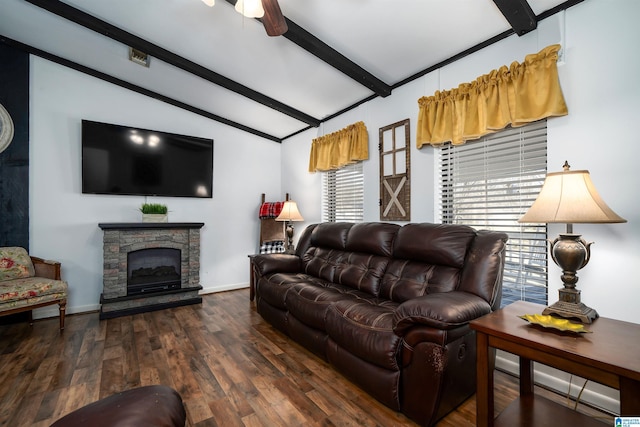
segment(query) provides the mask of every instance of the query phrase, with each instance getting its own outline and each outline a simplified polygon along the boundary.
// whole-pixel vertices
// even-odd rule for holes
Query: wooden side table
[[[250,301],[253,301],[255,297],[255,281],[253,264],[253,260],[256,255],[252,254],[253,255],[248,255],[249,258],[250,276],[249,286],[250,290]]]
[[[524,302],[516,302],[504,308],[471,322],[471,327],[477,333],[477,427],[495,426],[578,425],[583,426],[603,426],[601,422],[557,404],[533,393],[533,361],[541,363],[620,390],[620,416],[640,416],[640,325],[606,318],[598,318],[592,324],[584,326],[593,333],[578,334],[552,330],[529,324],[516,316],[541,313],[545,306]],[[494,419],[494,384],[493,377],[495,348],[520,356],[520,397],[506,408],[498,417]]]

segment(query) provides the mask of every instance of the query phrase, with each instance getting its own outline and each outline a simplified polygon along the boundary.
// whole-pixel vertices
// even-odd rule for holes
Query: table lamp
[[[591,180],[588,170],[571,171],[569,164],[565,161],[562,172],[549,173],[537,198],[529,210],[517,221],[521,223],[567,223],[566,233],[561,233],[554,241],[548,240],[550,244],[550,253],[553,260],[562,270],[561,278],[564,288],[559,290],[559,301],[546,308],[542,313],[556,315],[567,318],[576,318],[585,323],[590,323],[599,316],[596,311],[581,302],[580,291],[575,287],[578,280],[576,271],[586,266],[590,258],[590,245],[594,242],[588,243],[578,234],[573,233],[573,223],[622,223],[627,221],[615,213],[601,198]]]
[[[294,229],[292,223],[294,221],[302,221],[304,220],[299,211],[296,202],[290,200],[285,202],[281,211],[281,212],[275,220],[278,221],[286,221],[286,230],[287,244],[285,249],[285,253],[290,254],[295,254],[295,249],[293,243],[293,239]]]

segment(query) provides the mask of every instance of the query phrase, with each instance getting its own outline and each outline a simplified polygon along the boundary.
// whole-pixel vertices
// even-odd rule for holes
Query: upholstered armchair
[[[54,304],[59,304],[60,324],[60,331],[64,330],[64,325],[68,286],[66,282],[60,279],[60,263],[30,256],[24,248],[18,247],[0,247],[0,316],[8,315],[28,311],[30,324],[33,324],[32,310],[38,308]]]

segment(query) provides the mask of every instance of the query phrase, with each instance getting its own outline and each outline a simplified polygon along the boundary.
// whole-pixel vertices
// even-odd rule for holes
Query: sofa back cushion
[[[356,223],[348,232],[345,248],[347,251],[378,255],[387,257],[391,256],[393,248],[393,243],[400,226],[396,224],[388,223]]]
[[[353,223],[323,223],[313,226],[308,243],[308,247],[302,256],[303,265],[306,273],[326,281],[333,282],[336,270],[344,251],[347,235],[349,230],[353,225]],[[302,234],[307,236],[307,230]]]
[[[302,258],[305,273],[329,282],[334,282],[334,279],[338,264],[343,255],[343,251],[327,248],[312,246],[305,252]]]
[[[463,268],[468,250],[475,237],[476,231],[468,226],[422,223],[418,224],[407,224],[398,230],[393,246],[393,257],[384,275],[380,289],[380,297],[389,299],[399,303],[430,293],[454,291],[459,287]]]
[[[487,300],[494,308],[499,304],[506,237],[504,233],[479,231],[464,225],[419,223],[400,226],[389,223],[323,223],[303,232],[305,249],[302,259],[305,272],[320,279],[367,292],[373,295],[400,303],[427,294],[458,290],[473,293]]]
[[[0,247],[0,281],[11,280],[32,277],[35,275],[35,269],[28,253],[23,247]]]
[[[461,270],[454,267],[438,265],[408,260],[392,259],[389,264],[382,279],[379,294],[380,298],[384,298],[399,303],[431,293],[452,291],[456,289],[460,281]]]
[[[377,297],[380,286],[380,282],[392,251],[394,238],[399,226],[394,224],[386,223],[324,223],[315,227],[311,234],[310,247],[302,257],[304,268],[306,273],[330,282],[336,283],[366,292]]]
[[[336,270],[336,275],[333,282],[355,289],[365,292],[374,296],[378,296],[380,287],[381,280],[389,262],[389,258],[385,257],[362,253],[352,252],[345,252],[341,258]]]
[[[404,225],[398,232],[394,244],[393,254],[394,258],[423,262],[428,264],[462,268],[469,248],[476,235],[476,231],[470,227],[462,225],[419,223]]]
[[[509,236],[505,233],[485,230],[479,230],[469,250],[468,259],[469,261],[464,268],[460,281],[459,290],[475,294],[486,300],[491,306],[493,310],[499,309],[502,293],[502,282],[505,258],[506,244]]]
[[[345,251],[315,247],[311,247],[305,254],[303,258],[304,269],[305,273],[326,281],[342,285],[365,292],[374,296],[378,296],[382,277],[389,262],[389,258],[370,254]]]
[[[331,222],[318,224],[311,233],[310,246],[323,248],[344,250],[348,233],[354,224],[352,223],[332,223]]]

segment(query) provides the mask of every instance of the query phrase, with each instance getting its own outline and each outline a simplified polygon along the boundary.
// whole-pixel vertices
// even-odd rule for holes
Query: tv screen
[[[213,140],[209,139],[148,130],[86,120],[82,120],[82,192],[88,194],[101,194],[193,197],[212,198],[213,164]]]

